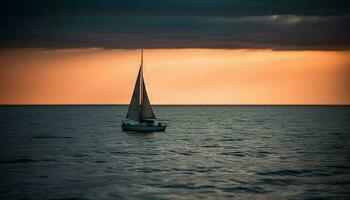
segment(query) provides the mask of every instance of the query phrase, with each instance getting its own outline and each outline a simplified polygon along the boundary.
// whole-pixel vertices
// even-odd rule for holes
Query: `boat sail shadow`
[[[146,88],[143,76],[143,50],[141,50],[141,63],[134,89],[129,107],[126,118],[122,123],[122,131],[149,132],[153,132],[160,131],[162,132],[166,130],[167,125],[156,118],[149,99]]]

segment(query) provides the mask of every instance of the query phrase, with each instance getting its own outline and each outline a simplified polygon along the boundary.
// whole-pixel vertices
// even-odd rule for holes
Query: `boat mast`
[[[140,72],[140,99],[139,97],[140,105],[140,122],[142,119],[142,114],[143,98],[143,49],[141,49],[141,64],[140,69],[141,67]]]

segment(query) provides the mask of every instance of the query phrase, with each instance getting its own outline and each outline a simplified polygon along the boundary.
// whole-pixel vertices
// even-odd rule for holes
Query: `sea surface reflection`
[[[120,124],[127,110],[127,106],[1,106],[0,111],[0,199],[7,199],[141,199],[230,199],[234,198],[247,199],[309,199],[314,198],[335,199],[344,199],[350,196],[350,128],[350,107],[342,106],[156,106],[155,110],[159,118],[169,119],[166,133],[138,134],[121,132]]]

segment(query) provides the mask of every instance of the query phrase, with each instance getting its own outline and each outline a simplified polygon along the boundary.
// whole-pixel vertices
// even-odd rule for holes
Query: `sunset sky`
[[[43,1],[5,0],[0,3],[0,104],[128,104],[130,99],[140,63],[140,49],[145,49],[145,77],[152,104],[350,104],[350,14],[350,7],[347,0],[322,0],[316,1],[289,0],[285,1],[269,0],[262,1],[222,0],[176,0],[162,1],[158,0],[140,1],[135,0],[69,1]]]

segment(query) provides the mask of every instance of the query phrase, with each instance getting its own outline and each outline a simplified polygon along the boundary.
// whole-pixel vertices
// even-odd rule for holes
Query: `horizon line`
[[[316,104],[152,104],[152,106],[350,106],[350,104],[320,104],[314,103]],[[44,104],[0,104],[0,106],[127,106],[130,104],[98,104],[100,103],[92,104],[83,104],[85,103],[79,104],[74,104],[76,103],[68,104],[48,104],[42,103]]]

